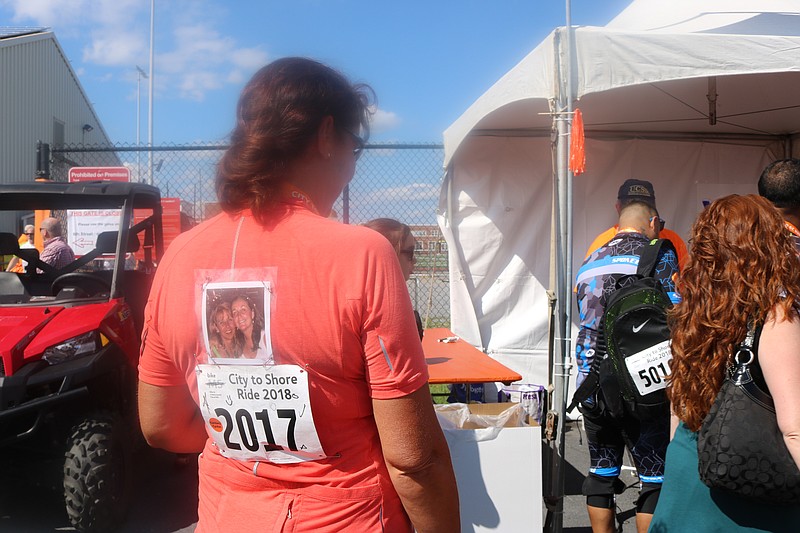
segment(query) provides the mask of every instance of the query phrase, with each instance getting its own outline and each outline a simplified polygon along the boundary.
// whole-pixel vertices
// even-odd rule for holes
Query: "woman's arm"
[[[169,386],[155,386],[140,381],[138,397],[140,424],[145,438],[150,446],[178,453],[198,453],[203,451],[207,438],[204,422],[199,408],[185,385]]]
[[[783,434],[786,445],[796,464],[800,467],[800,319],[795,315],[787,317],[779,305],[770,314],[764,326],[759,343],[759,351],[758,356],[764,377],[775,404],[778,425]]]
[[[386,400],[373,400],[374,415],[379,433],[385,461],[394,485],[416,530],[421,533],[429,532],[460,531],[460,525],[458,493],[448,447],[434,411],[428,387],[424,385],[415,392],[401,398]]]
[[[674,437],[674,435],[677,428],[680,422],[680,420],[677,415],[673,412],[671,412],[670,415],[670,442]]]

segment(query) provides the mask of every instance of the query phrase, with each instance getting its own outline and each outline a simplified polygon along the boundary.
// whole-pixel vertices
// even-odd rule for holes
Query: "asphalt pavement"
[[[190,533],[194,531],[197,518],[197,475],[196,456],[186,456],[187,461],[178,461],[175,454],[147,448],[138,452],[134,458],[133,496],[126,520],[115,533]],[[2,467],[0,490],[0,533],[43,533],[76,531],[70,525],[64,510],[59,474],[60,466],[57,462],[44,458],[28,457],[24,460],[11,460],[7,454],[1,461]]]
[[[582,422],[578,421],[567,421],[565,436],[565,494],[563,506],[562,524],[564,533],[592,533],[585,504],[585,498],[581,493],[581,487],[589,468],[589,453],[585,434],[582,428]],[[625,484],[626,490],[616,498],[616,514],[619,531],[623,533],[636,533],[635,516],[635,502],[638,496],[638,478],[631,464],[629,455],[626,453],[621,479]],[[543,514],[546,520],[546,508],[543,507]]]
[[[197,486],[196,457],[189,455],[187,464],[181,464],[173,454],[155,450],[146,450],[136,456],[134,496],[125,524],[118,529],[118,533],[193,533],[197,518],[196,510]],[[60,489],[57,478],[52,475],[53,465],[42,462],[32,468],[21,463],[4,461],[0,491],[0,533],[46,533],[75,531],[70,526],[60,502]],[[562,519],[563,533],[590,533],[591,529],[581,490],[581,485],[588,469],[588,449],[580,421],[568,421],[565,434],[565,494]],[[617,499],[617,516],[623,533],[636,533],[634,511],[638,488],[636,475],[628,465],[623,471],[622,478],[628,488]],[[547,515],[543,505],[543,516]]]

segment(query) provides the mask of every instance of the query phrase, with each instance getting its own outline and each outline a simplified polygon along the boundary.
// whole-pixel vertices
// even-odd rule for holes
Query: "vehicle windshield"
[[[149,274],[155,270],[153,208],[138,209],[100,208],[91,207],[84,209],[64,209],[4,212],[0,211],[0,254],[3,262],[0,274],[0,306],[29,305],[106,300],[120,296],[120,280],[125,276],[132,278],[138,272]],[[125,231],[119,231],[123,222],[127,222]]]

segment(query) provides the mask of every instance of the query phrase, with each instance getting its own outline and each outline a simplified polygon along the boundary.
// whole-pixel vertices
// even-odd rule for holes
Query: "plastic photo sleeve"
[[[266,281],[230,281],[228,282],[208,282],[203,285],[201,306],[203,341],[209,362],[220,364],[274,364],[270,335],[270,283]]]

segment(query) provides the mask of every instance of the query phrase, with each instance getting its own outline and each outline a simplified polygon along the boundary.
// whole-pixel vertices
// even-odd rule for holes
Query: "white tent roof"
[[[685,236],[704,200],[732,192],[755,192],[756,179],[766,163],[800,146],[800,0],[672,0],[636,0],[605,27],[579,27],[573,32],[574,58],[572,84],[586,127],[587,172],[574,180],[573,268],[580,264],[591,238],[614,223],[614,203],[619,184],[630,176],[653,181],[659,208],[669,227]],[[554,167],[551,140],[552,121],[551,106],[563,84],[558,75],[560,46],[567,32],[562,27],[551,34],[472,105],[444,132],[446,176],[441,193],[439,222],[449,246],[452,330],[524,375],[527,382],[546,383],[550,230]],[[716,124],[710,124],[710,95],[716,94]]]
[[[797,0],[729,1],[675,1],[637,0],[605,27],[579,27],[574,30],[575,60],[573,80],[578,106],[587,120],[587,131],[636,132],[666,132],[720,134],[760,133],[765,134],[784,134],[797,132],[800,127],[797,89],[800,77],[800,4]],[[556,96],[556,42],[565,33],[558,28],[516,66],[498,81],[444,132],[446,166],[465,137],[476,130],[550,130],[551,124],[548,102]],[[717,125],[708,124],[708,79],[717,75]]]

